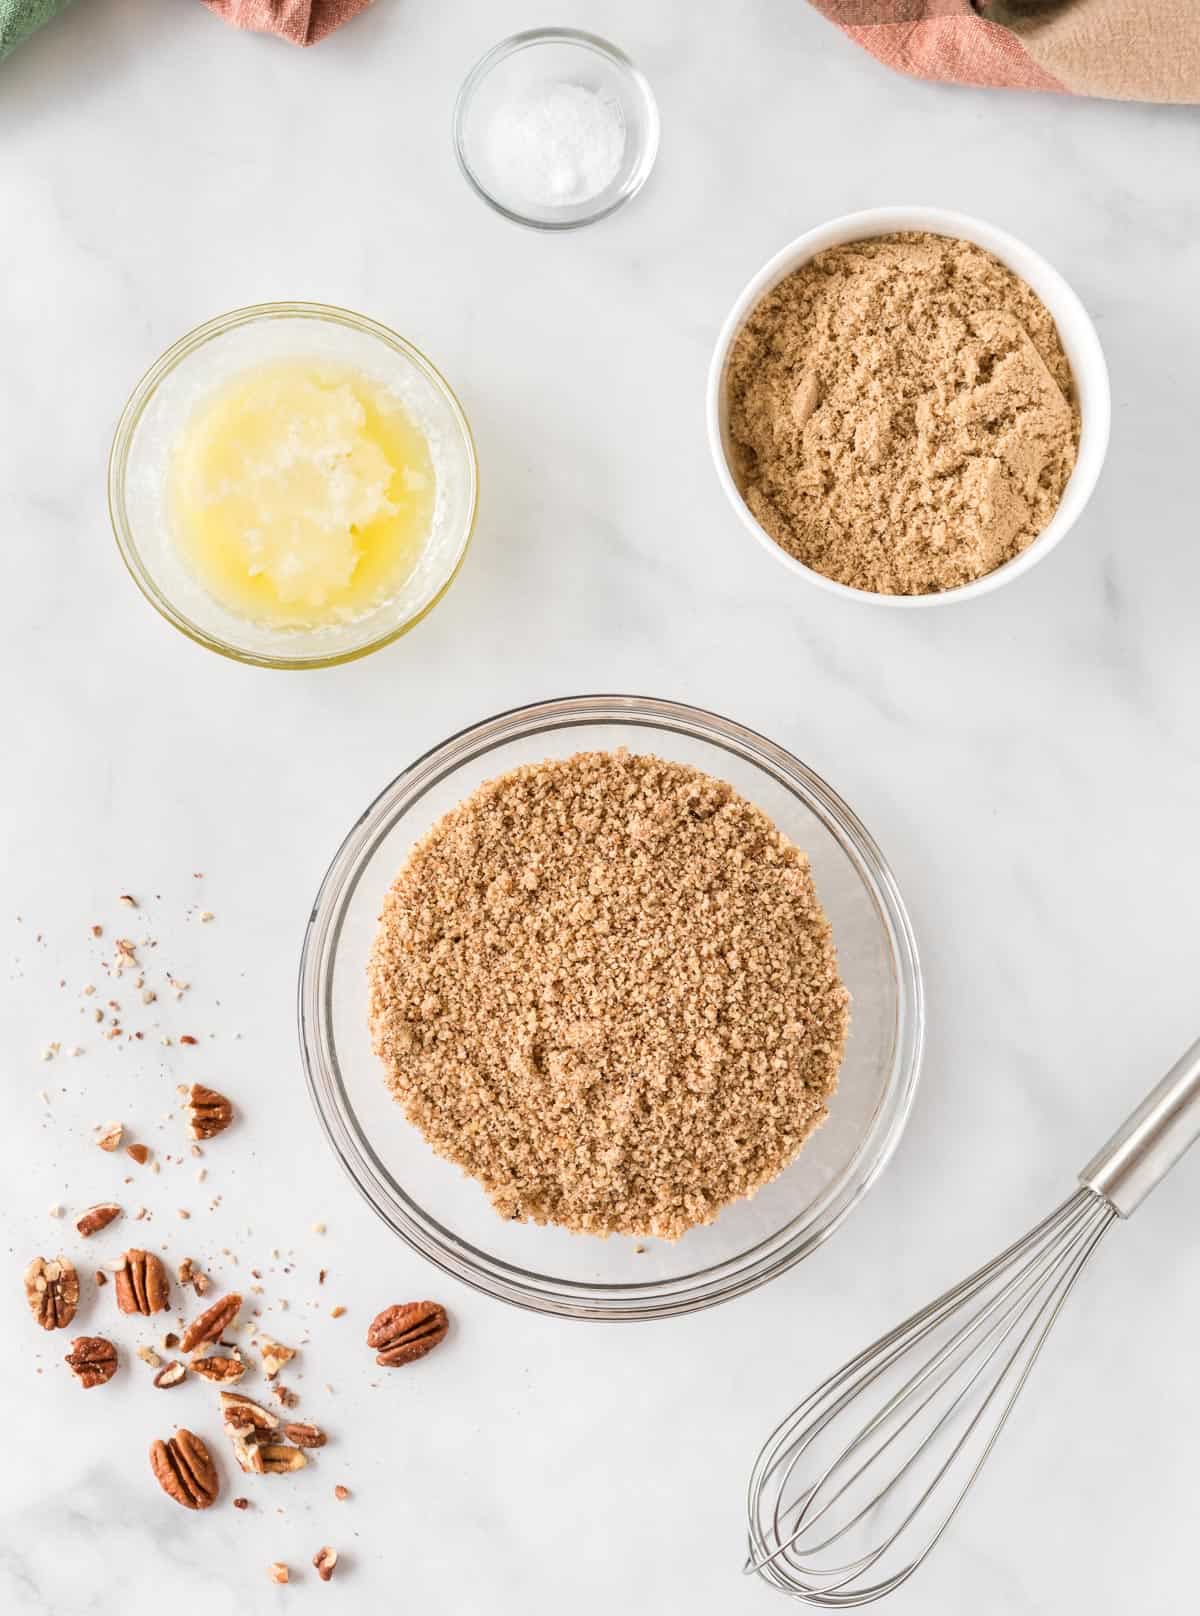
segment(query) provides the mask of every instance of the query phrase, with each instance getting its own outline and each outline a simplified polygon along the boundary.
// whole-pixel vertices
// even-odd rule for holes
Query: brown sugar
[[[481,1182],[501,1216],[585,1231],[676,1238],[780,1174],[826,1116],[842,1056],[849,1014],[829,925],[815,894],[806,857],[732,787],[685,765],[621,752],[592,752],[526,766],[485,784],[437,823],[413,850],[386,898],[370,966],[370,1019],[394,1096],[434,1149]]]
[[[1080,423],[1069,366],[1052,317],[1033,290],[989,252],[957,238],[913,232],[855,241],[823,251],[776,286],[755,307],[731,350],[728,379],[735,476],[756,519],[785,552],[842,584],[879,593],[913,595],[942,591],[977,579],[1021,553],[1053,517],[1075,462]]]

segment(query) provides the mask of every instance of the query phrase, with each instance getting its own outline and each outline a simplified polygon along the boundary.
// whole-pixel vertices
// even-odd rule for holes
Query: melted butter
[[[436,481],[428,441],[397,399],[372,378],[346,367],[299,360],[267,363],[239,375],[198,406],[174,448],[169,469],[168,501],[173,537],[185,561],[205,590],[235,615],[278,627],[310,627],[353,620],[395,594],[411,574],[432,528]]]

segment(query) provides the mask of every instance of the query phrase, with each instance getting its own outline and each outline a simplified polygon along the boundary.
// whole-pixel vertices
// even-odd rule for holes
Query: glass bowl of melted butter
[[[372,320],[339,308],[300,302],[247,307],[219,317],[179,339],[138,383],[119,421],[109,464],[109,503],[116,539],[131,574],[150,602],[175,627],[202,645],[244,663],[279,668],[310,668],[345,662],[379,648],[413,627],[443,596],[463,561],[476,517],[479,472],[466,416],[445,379],[412,344]]]

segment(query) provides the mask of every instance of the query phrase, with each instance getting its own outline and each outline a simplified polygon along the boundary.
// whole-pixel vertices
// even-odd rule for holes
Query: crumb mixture
[[[413,851],[387,896],[370,966],[371,1029],[394,1095],[434,1148],[481,1182],[501,1216],[585,1231],[676,1238],[780,1174],[825,1116],[840,1065],[848,1022],[848,996],[840,981],[831,931],[814,891],[806,857],[732,787],[689,767],[623,751],[587,753],[524,767],[485,784],[436,824]]]
[[[758,303],[732,348],[729,370],[730,423],[741,490],[758,521],[786,552],[837,582],[878,593],[910,595],[939,592],[979,578],[1019,554],[1051,521],[1075,463],[1080,421],[1069,367],[1052,316],[1029,286],[991,254],[964,240],[912,232],[856,241],[822,252],[779,284]]]

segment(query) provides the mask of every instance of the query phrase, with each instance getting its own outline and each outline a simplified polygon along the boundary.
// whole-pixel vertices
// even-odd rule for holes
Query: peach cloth
[[[294,44],[304,46],[314,44],[364,9],[372,0],[202,0],[205,4],[225,21],[241,29],[276,34]]]
[[[1200,0],[973,0],[813,0],[821,11],[886,65],[919,77],[978,86],[1060,91],[1122,99],[1191,103],[1200,102]]]

